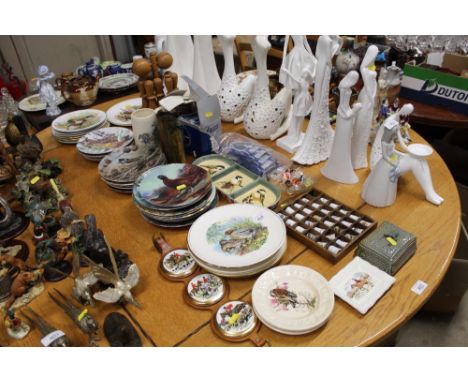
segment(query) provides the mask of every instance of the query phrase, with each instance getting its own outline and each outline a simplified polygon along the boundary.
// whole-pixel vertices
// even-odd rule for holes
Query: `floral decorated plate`
[[[229,301],[221,306],[214,317],[215,328],[224,336],[235,339],[235,338],[244,337],[253,332],[257,326],[257,318],[253,310],[251,305],[243,301]]]
[[[113,92],[126,90],[134,86],[138,83],[139,78],[136,74],[132,73],[119,73],[121,74],[116,74],[103,77],[99,81],[99,89],[105,91]]]
[[[115,127],[111,127],[107,128],[99,129],[91,132],[80,138],[77,145],[77,149],[84,154],[95,155],[107,154],[118,148],[126,146],[132,142],[133,138],[133,132],[127,128]]]
[[[395,282],[395,278],[359,257],[355,257],[348,265],[341,270],[330,280],[330,284],[335,294],[362,314],[366,314],[368,310],[372,307]]]
[[[334,294],[327,280],[317,272],[309,268],[296,265],[285,265],[273,268],[261,275],[255,283],[252,292],[253,305],[260,321],[272,329],[282,333],[295,335],[307,333],[317,329],[327,322],[333,310],[334,304]]]
[[[283,245],[286,238],[286,230],[283,221],[272,211],[266,208],[250,205],[231,204],[216,208],[206,213],[197,219],[190,228],[188,235],[188,244],[195,257],[215,267],[246,267],[258,264],[275,255]]]
[[[35,94],[21,100],[18,105],[19,109],[26,112],[33,112],[46,110],[47,104],[42,101],[39,94]],[[58,99],[57,106],[62,104],[66,101],[61,94],[61,90],[57,90],[56,92]]]
[[[141,98],[134,98],[127,100],[123,101],[111,107],[107,112],[107,117],[110,122],[115,125],[122,126],[132,126],[131,119],[131,114],[136,110],[140,109],[142,105]]]
[[[102,111],[94,109],[89,109],[85,110],[80,110],[68,113],[58,117],[52,122],[52,126],[53,130],[60,133],[71,134],[78,132],[83,133],[86,131],[91,130],[98,126],[106,121],[106,113]]]
[[[204,169],[190,164],[180,163],[172,163],[174,164],[161,165],[151,169],[142,174],[135,182],[133,195],[136,202],[144,207],[156,209],[177,209],[186,207],[192,205],[205,197],[212,189],[211,181],[209,175]]]

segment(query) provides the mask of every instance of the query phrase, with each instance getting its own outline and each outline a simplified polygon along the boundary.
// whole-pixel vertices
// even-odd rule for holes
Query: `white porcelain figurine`
[[[290,153],[294,153],[302,143],[304,135],[301,131],[302,130],[304,118],[311,112],[312,104],[312,98],[309,92],[309,87],[314,83],[317,60],[313,54],[308,43],[306,36],[302,35],[293,35],[294,46],[288,54],[287,49],[289,38],[287,35],[285,39],[282,64],[279,77],[279,82],[292,91],[294,95],[294,101],[291,112],[291,117],[286,125],[287,135],[277,140],[277,145]],[[277,133],[271,138],[276,138]]]
[[[233,49],[235,36],[231,35],[217,35],[222,46],[224,58],[224,68],[220,88],[218,92],[218,97],[221,109],[221,119],[226,122],[232,122],[236,123],[242,121],[244,112],[250,100],[255,84],[256,76],[250,74],[242,80],[236,75],[234,65]]]
[[[252,43],[257,69],[257,77],[253,94],[244,114],[244,126],[248,134],[254,138],[259,139],[270,139],[272,135],[278,131],[285,120],[290,109],[292,96],[290,90],[285,87],[272,99],[271,98],[269,87],[269,78],[267,72],[267,54],[271,46],[266,35],[260,35],[253,38]]]
[[[212,37],[211,35],[194,35],[194,60],[193,75],[192,79],[197,83],[211,95],[216,94],[220,88],[221,80],[218,73],[213,50]]]
[[[39,94],[42,101],[47,104],[46,111],[46,116],[56,116],[61,114],[61,110],[57,105],[59,101],[59,97],[58,97],[54,88],[49,81],[55,76],[54,73],[49,71],[48,67],[44,65],[40,65],[38,68],[38,72],[39,78],[38,80]]]
[[[401,131],[400,116],[408,116],[414,109],[411,104],[405,104],[399,111],[386,119],[382,127],[384,130],[382,136],[382,157],[371,171],[364,184],[361,195],[365,202],[376,207],[384,207],[392,205],[395,201],[396,197],[398,178],[406,172],[411,171],[422,188],[428,201],[436,205],[440,205],[444,199],[437,194],[433,187],[430,170],[427,162],[425,158],[431,155],[433,151],[430,146],[422,144],[412,144],[407,146],[402,138]],[[406,153],[399,152],[395,148],[395,136]]]
[[[356,117],[356,122],[352,142],[351,155],[353,167],[355,169],[367,168],[368,164],[367,157],[367,150],[371,129],[373,122],[374,105],[377,91],[377,83],[376,78],[377,74],[375,70],[375,59],[379,53],[377,46],[370,45],[361,63],[360,70],[364,85],[358,96],[358,101],[362,106]]]
[[[171,54],[173,59],[173,63],[170,70],[177,73],[179,77],[178,84],[178,88],[182,90],[188,90],[188,84],[180,78],[183,74],[191,78],[193,77],[194,57],[194,48],[191,36],[189,35],[167,35],[163,44],[162,45],[165,51]],[[160,44],[159,40],[157,44]]]
[[[333,140],[334,132],[330,125],[328,95],[329,97],[329,86],[333,55],[337,54],[342,44],[342,39],[338,36],[330,35],[319,36],[316,52],[317,61],[317,67],[314,90],[314,98],[311,117],[303,142],[293,158],[295,162],[305,165],[311,165],[326,160],[329,156]]]
[[[351,158],[351,140],[355,123],[355,117],[361,108],[361,104],[356,102],[351,109],[350,104],[350,100],[352,92],[352,88],[359,79],[359,73],[353,70],[349,72],[341,81],[339,85],[340,97],[340,101],[337,113],[337,117],[335,135],[330,156],[326,164],[321,170],[322,175],[332,180],[342,183],[349,184],[353,184],[358,182],[358,178],[353,169]]]

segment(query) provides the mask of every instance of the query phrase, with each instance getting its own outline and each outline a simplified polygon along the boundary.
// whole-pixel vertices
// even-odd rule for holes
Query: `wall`
[[[82,64],[94,56],[100,57],[102,61],[113,59],[110,37],[106,36],[42,36],[0,36],[0,48],[6,61],[12,66],[15,74],[21,78],[28,80],[35,76],[38,65],[43,64],[47,65],[57,75],[66,71],[74,71],[76,67]]]

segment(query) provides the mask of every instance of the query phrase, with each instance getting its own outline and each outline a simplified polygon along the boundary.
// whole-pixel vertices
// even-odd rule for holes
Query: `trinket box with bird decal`
[[[416,252],[416,237],[412,234],[403,230],[399,227],[385,220],[373,233],[361,241],[357,250],[357,255],[393,276],[409,259]]]
[[[335,263],[339,260],[354,247],[356,243],[377,226],[377,222],[365,215],[323,193],[316,188],[307,193],[281,206],[276,210],[285,223],[289,234],[297,239],[321,255]]]
[[[270,208],[275,207],[281,198],[281,191],[274,185],[233,161],[221,155],[213,154],[196,159],[193,163],[204,169],[211,175],[213,183],[219,192],[235,203],[252,204]]]

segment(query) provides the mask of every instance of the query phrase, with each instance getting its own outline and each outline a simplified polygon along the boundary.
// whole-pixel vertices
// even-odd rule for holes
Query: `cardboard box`
[[[462,77],[408,64],[405,64],[400,93],[403,97],[415,100],[419,102],[445,107],[456,112],[468,115],[468,79]],[[468,57],[464,56],[460,56],[455,60],[458,68],[465,66],[468,67]],[[457,68],[449,68],[457,72]]]

